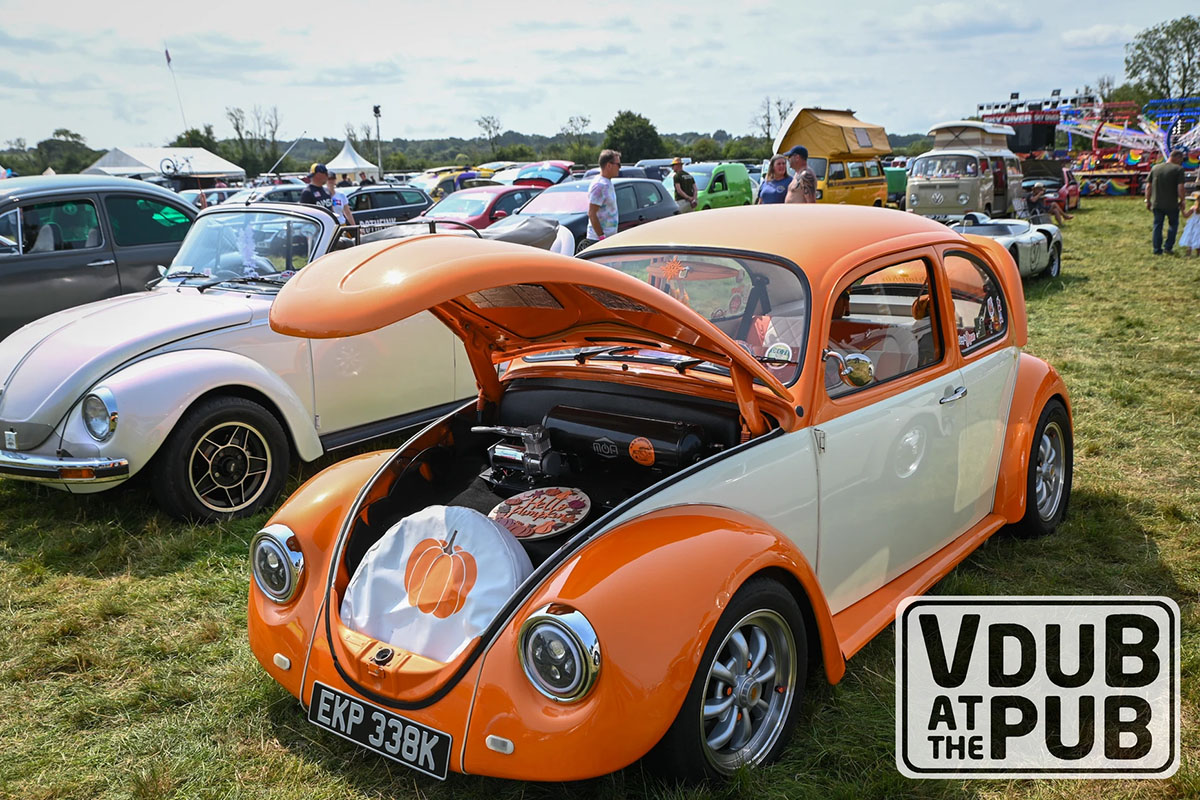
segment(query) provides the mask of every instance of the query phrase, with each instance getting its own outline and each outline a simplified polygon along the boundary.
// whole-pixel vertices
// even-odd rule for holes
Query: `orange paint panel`
[[[1040,414],[1048,401],[1056,396],[1064,403],[1070,420],[1071,410],[1066,387],[1060,375],[1046,362],[1027,354],[1022,354],[1019,361],[1017,379],[1007,427],[994,504],[995,512],[1011,524],[1020,521],[1025,514],[1029,461],[1033,437]]]
[[[605,534],[569,559],[551,579],[528,600],[485,655],[466,754],[466,771],[503,777],[572,780],[614,771],[643,756],[658,740],[675,717],[694,676],[707,639],[734,593],[747,578],[765,569],[783,570],[811,597],[828,677],[835,682],[845,672],[829,614],[812,570],[787,539],[751,516],[722,507],[680,506],[653,512]],[[533,611],[551,602],[566,603],[586,615],[599,636],[603,662],[593,691],[577,704],[557,704],[537,692],[523,672],[517,654],[519,626]],[[488,734],[512,739],[515,752],[506,756],[487,749],[483,743]]]

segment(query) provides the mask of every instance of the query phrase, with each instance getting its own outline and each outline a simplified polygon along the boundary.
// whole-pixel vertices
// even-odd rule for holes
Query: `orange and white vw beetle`
[[[271,326],[287,334],[317,338],[357,335],[417,314],[432,314],[462,339],[479,384],[479,398],[429,426],[397,450],[347,459],[312,478],[283,505],[252,543],[248,637],[257,659],[322,728],[441,779],[449,771],[542,781],[578,780],[619,769],[649,754],[667,773],[689,778],[719,776],[778,757],[795,722],[809,669],[819,661],[828,682],[840,681],[848,659],[891,622],[901,599],[925,591],[1005,525],[1026,536],[1050,533],[1066,513],[1071,484],[1072,430],[1067,388],[1052,367],[1025,353],[1026,315],[1019,274],[1003,248],[911,214],[846,206],[765,206],[676,217],[619,234],[575,258],[444,234],[360,246],[320,258],[285,286],[271,310]],[[398,387],[423,377],[397,374]]]

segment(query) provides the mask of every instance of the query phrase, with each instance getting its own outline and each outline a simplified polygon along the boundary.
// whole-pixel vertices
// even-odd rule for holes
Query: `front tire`
[[[1028,466],[1026,494],[1026,509],[1022,520],[1013,526],[1013,533],[1024,538],[1035,538],[1048,535],[1054,531],[1066,515],[1073,477],[1073,436],[1065,406],[1059,400],[1050,400],[1043,409],[1035,429]]]
[[[170,434],[156,458],[153,466],[151,487],[157,503],[169,515],[180,519],[211,521],[249,516],[274,500],[283,487],[289,467],[290,455],[287,437],[275,416],[258,403],[240,397],[213,397],[202,401],[187,412]]]
[[[803,616],[794,596],[778,582],[764,578],[752,578],[734,596],[711,634],[697,671],[676,720],[649,756],[655,767],[667,777],[691,782],[730,775],[742,765],[759,766],[773,762],[785,748],[800,708],[807,672],[807,640]]]
[[[1061,274],[1061,246],[1055,245],[1051,247],[1049,262],[1045,270],[1045,276],[1048,278],[1058,278]]]

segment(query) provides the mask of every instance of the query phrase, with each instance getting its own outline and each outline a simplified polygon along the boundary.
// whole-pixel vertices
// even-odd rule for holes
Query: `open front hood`
[[[513,244],[460,237],[435,235],[364,245],[325,256],[296,275],[280,292],[270,312],[270,325],[280,333],[311,338],[344,337],[374,330],[429,309],[463,340],[485,398],[496,399],[500,393],[494,365],[516,357],[566,348],[625,344],[673,351],[730,367],[741,403],[752,382],[756,378],[780,398],[790,397],[778,379],[714,325],[662,291],[614,269],[578,259]]]
[[[254,314],[245,299],[222,292],[202,294],[161,290],[125,295],[65,310],[28,324],[0,342],[0,428],[17,431],[18,449],[30,449],[41,443],[68,410],[93,383],[126,361],[161,345],[225,327],[248,323]]]

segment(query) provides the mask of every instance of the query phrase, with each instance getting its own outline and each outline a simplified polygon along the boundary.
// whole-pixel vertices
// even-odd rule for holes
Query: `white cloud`
[[[1063,31],[1061,38],[1064,45],[1070,48],[1087,49],[1126,45],[1138,33],[1139,29],[1136,25],[1119,25],[1102,23],[1083,28],[1074,28]]]

